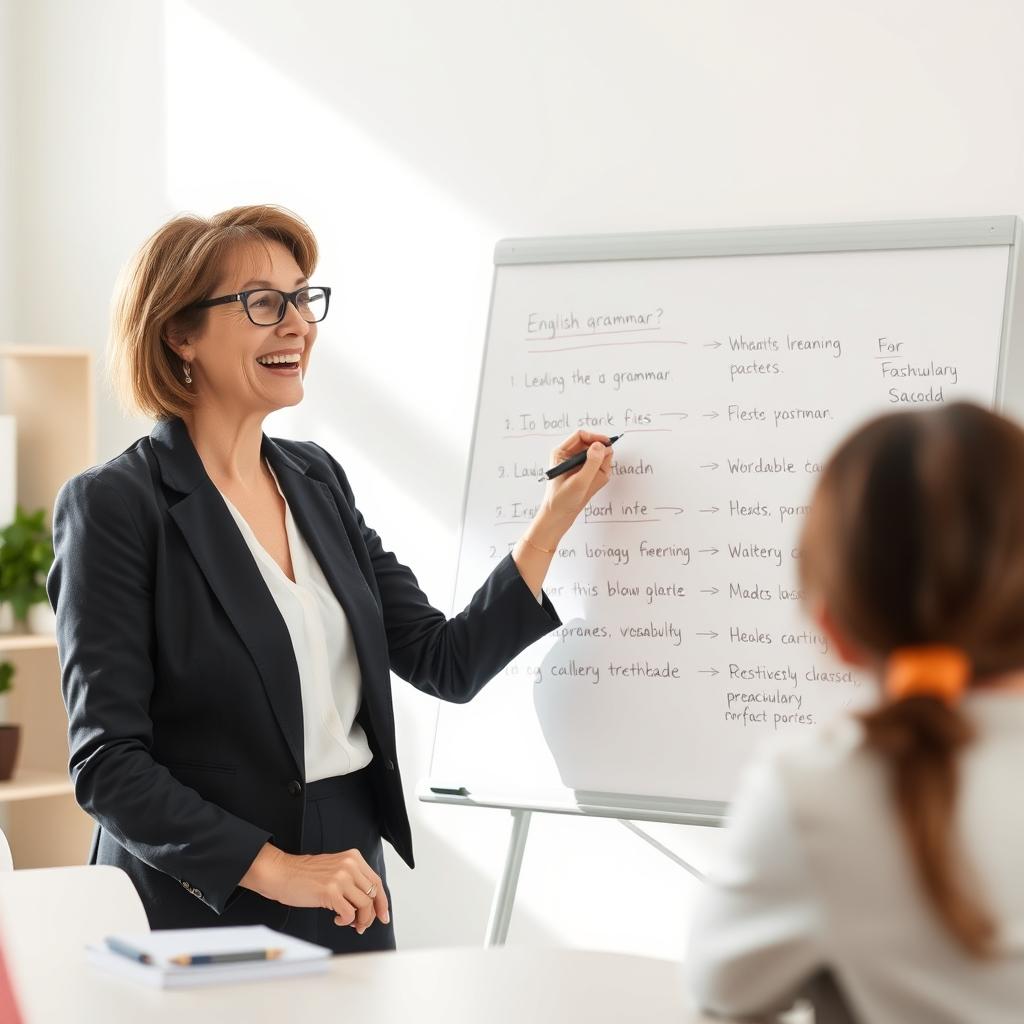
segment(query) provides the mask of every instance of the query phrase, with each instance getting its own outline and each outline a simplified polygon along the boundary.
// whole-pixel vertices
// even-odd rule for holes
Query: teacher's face
[[[283,319],[274,326],[258,326],[251,321],[241,301],[209,307],[205,327],[182,346],[181,356],[192,364],[193,385],[200,405],[214,405],[238,413],[268,413],[279,408],[296,405],[304,395],[303,382],[318,327],[305,321],[293,303],[287,303]],[[239,249],[212,294],[218,296],[271,287],[287,294],[307,283],[292,254],[280,243],[268,242],[265,250],[261,245]],[[261,315],[252,304],[250,309],[259,320]],[[297,361],[286,361],[286,357],[297,357]]]

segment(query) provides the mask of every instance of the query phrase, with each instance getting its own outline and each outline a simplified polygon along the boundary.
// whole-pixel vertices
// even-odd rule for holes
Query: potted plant
[[[27,629],[30,610],[39,605],[45,605],[48,611],[45,578],[54,558],[54,552],[51,535],[45,524],[43,508],[28,514],[18,505],[14,521],[0,531],[0,606],[10,606],[14,622],[22,630]]]
[[[0,781],[5,781],[12,778],[20,740],[20,725],[0,724]],[[9,662],[0,662],[0,696],[12,688],[12,680],[14,673],[14,666]]]

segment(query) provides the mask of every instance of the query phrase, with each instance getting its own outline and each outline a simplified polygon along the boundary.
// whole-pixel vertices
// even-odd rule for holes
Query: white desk
[[[31,990],[20,997],[26,1024],[162,1024],[293,1022],[348,1021],[369,1024],[613,1024],[693,1024],[707,1020],[687,1006],[679,964],[654,959],[573,950],[506,947],[495,949],[431,950],[335,957],[326,975],[178,991],[151,990],[99,971],[82,960],[71,964],[40,963]]]

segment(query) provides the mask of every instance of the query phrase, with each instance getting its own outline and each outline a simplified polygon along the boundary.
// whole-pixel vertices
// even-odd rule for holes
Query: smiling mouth
[[[299,374],[301,365],[301,357],[296,354],[287,356],[275,357],[269,357],[265,362],[262,358],[256,360],[257,365],[266,370],[279,375],[292,376]]]

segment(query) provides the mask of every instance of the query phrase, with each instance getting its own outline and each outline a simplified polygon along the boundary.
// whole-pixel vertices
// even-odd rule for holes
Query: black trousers
[[[387,926],[377,920],[360,936],[353,927],[334,925],[334,911],[314,908],[290,908],[281,930],[296,937],[330,948],[334,953],[373,952],[395,949],[394,914],[387,885],[378,813],[368,769],[363,769],[355,773],[307,783],[301,852],[305,854],[335,853],[358,848],[368,865],[383,879],[388,898],[391,921]]]

